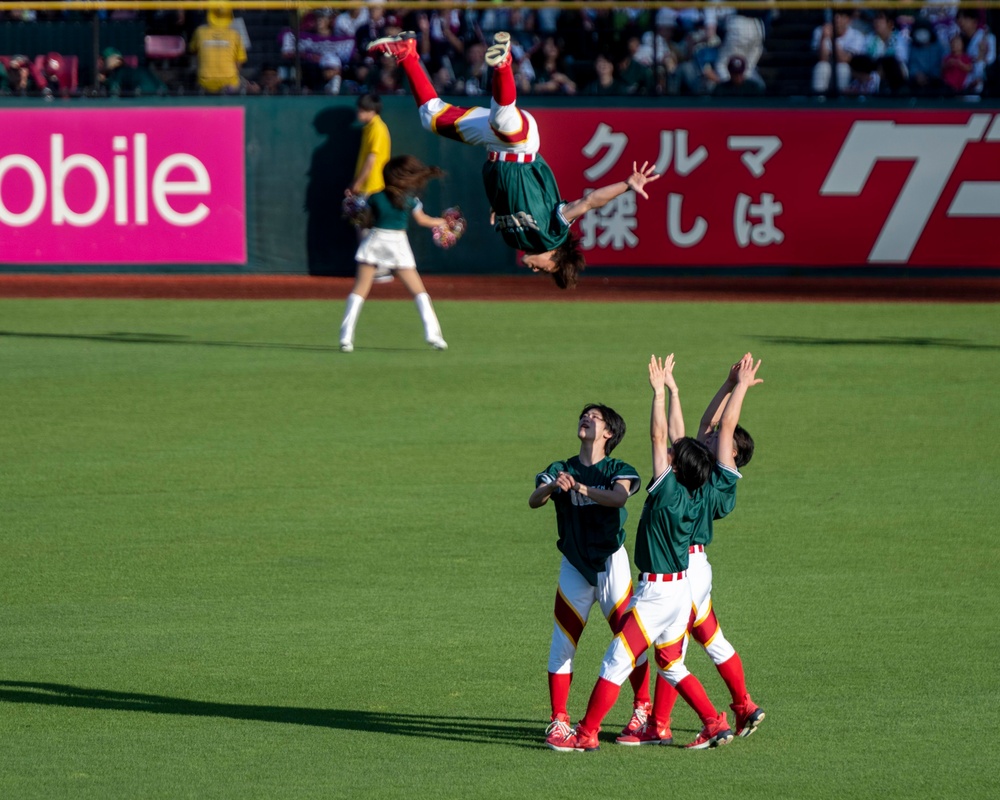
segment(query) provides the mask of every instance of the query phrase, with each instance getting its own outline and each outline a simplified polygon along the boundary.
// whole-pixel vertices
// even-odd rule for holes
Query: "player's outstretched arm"
[[[665,406],[665,372],[662,360],[652,354],[649,364],[649,382],[653,392],[650,422],[650,433],[652,449],[653,476],[654,480],[664,473],[669,465],[668,427]]]
[[[412,213],[413,219],[419,226],[424,227],[431,228],[444,225],[448,222],[442,217],[433,217],[427,214],[421,208],[416,208]]]
[[[679,388],[673,375],[674,361],[674,355],[670,354],[663,360],[665,389],[669,392],[667,409],[668,429],[668,439],[671,443],[685,436],[685,428],[679,395]]]
[[[600,208],[627,191],[632,190],[648,200],[648,195],[644,189],[645,185],[658,179],[662,176],[654,173],[655,166],[645,161],[640,169],[633,161],[633,173],[624,181],[618,182],[595,190],[584,197],[565,205],[562,212],[567,222],[572,222],[590,210]]]
[[[723,412],[736,381],[736,376],[742,359],[731,366],[726,380],[709,403],[704,412],[701,419],[697,436],[699,441],[705,441],[714,430],[719,423]]]
[[[739,363],[736,373],[736,381],[720,421],[717,448],[717,460],[720,465],[736,468],[733,453],[733,440],[735,429],[739,421],[744,398],[748,389],[764,381],[755,377],[761,363],[758,359],[755,365],[752,355],[748,352]]]

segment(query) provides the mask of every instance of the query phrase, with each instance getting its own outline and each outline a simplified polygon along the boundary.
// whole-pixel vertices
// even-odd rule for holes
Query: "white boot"
[[[357,294],[351,293],[347,298],[344,316],[340,330],[340,350],[343,352],[352,352],[354,348],[354,338],[356,325],[362,307],[364,303],[364,298]]]
[[[429,296],[425,291],[414,298],[419,313],[425,330],[425,341],[437,350],[446,350],[448,346],[443,337],[438,318],[435,313]]]

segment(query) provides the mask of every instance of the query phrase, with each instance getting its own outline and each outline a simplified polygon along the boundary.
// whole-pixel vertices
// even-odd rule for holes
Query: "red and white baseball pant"
[[[639,588],[626,609],[621,629],[607,649],[601,668],[600,677],[620,687],[640,660],[645,658],[650,644],[655,644],[658,673],[674,687],[690,674],[684,665],[687,633],[691,610],[691,596],[689,582],[682,573],[675,573],[672,580],[645,580],[645,573],[640,578]]]
[[[712,578],[712,567],[703,548],[699,553],[696,547],[689,555],[688,580],[690,585],[694,618],[691,628],[691,636],[703,646],[715,665],[719,665],[729,660],[736,652],[723,634],[714,611],[711,598]]]
[[[632,596],[631,570],[626,550],[623,546],[605,561],[605,571],[598,573],[596,587],[591,585],[584,577],[566,558],[562,557],[555,607],[555,617],[547,671],[554,674],[567,674],[573,672],[573,662],[581,634],[588,620],[590,611],[595,602],[599,605],[613,633],[618,633],[625,610]],[[642,652],[642,657],[630,666],[622,681],[631,673],[633,667],[646,661],[646,655]]]
[[[406,73],[419,109],[421,122],[424,128],[438,135],[472,145],[484,146],[491,151],[511,153],[536,154],[541,147],[537,124],[531,115],[516,106],[516,88],[511,67],[507,65],[493,70],[491,103],[489,109],[481,107],[461,107],[447,103],[439,98],[420,59],[415,57],[408,57],[399,62]]]

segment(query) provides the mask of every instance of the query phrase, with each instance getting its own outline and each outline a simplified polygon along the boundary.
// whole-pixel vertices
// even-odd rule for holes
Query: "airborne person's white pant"
[[[489,109],[482,107],[463,107],[455,106],[435,97],[419,107],[421,123],[428,131],[472,145],[482,145],[493,151],[536,154],[540,148],[540,140],[537,123],[529,113],[522,111],[514,104],[502,106],[493,98]]]

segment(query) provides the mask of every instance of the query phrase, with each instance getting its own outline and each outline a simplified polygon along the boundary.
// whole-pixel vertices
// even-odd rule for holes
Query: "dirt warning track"
[[[658,302],[701,301],[749,302],[778,301],[807,302],[1000,302],[1000,278],[838,278],[616,277],[586,276],[575,290],[560,291],[544,276],[473,276],[423,275],[428,291],[435,300],[548,301],[581,302]],[[136,275],[107,274],[78,275],[0,274],[0,298],[25,298],[231,299],[238,300],[295,299],[344,300],[353,285],[353,278],[267,275]],[[374,287],[371,296],[376,299],[408,299],[408,293],[398,282]]]

